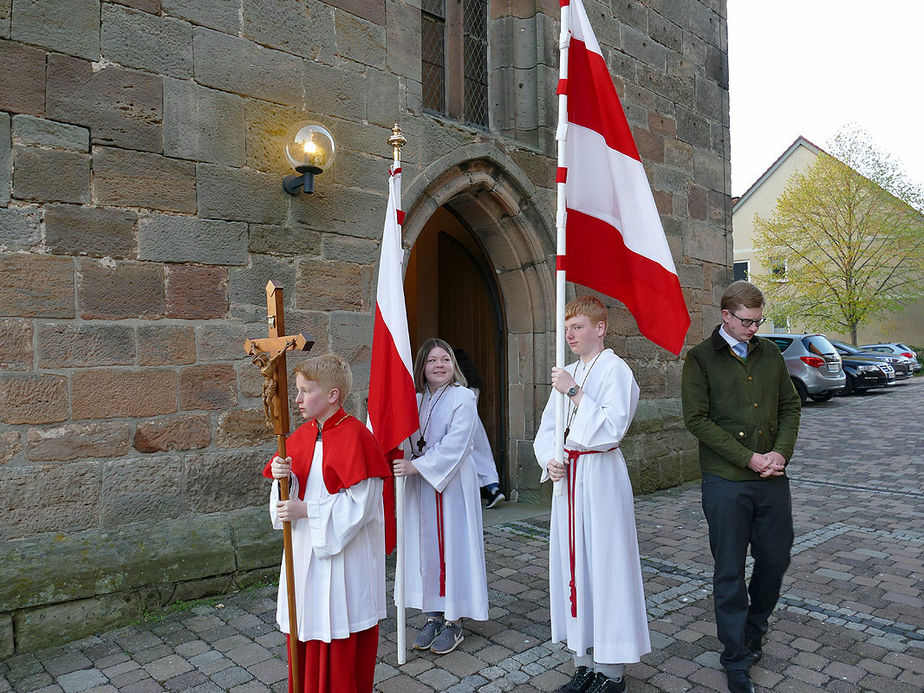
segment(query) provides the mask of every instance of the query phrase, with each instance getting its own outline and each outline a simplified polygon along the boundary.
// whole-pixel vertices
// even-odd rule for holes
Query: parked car
[[[763,335],[779,347],[796,390],[803,403],[809,398],[815,401],[827,401],[836,393],[846,387],[846,378],[838,352],[825,336],[820,334],[774,334]]]
[[[842,357],[847,356],[867,356],[879,358],[885,361],[895,370],[895,380],[902,380],[911,377],[913,371],[912,360],[903,356],[866,351],[839,341],[831,340],[831,342]]]
[[[883,353],[901,356],[912,359],[913,362],[912,367],[913,372],[917,372],[921,370],[922,366],[915,351],[904,343],[877,343],[875,344],[862,345],[858,348],[868,352]]]
[[[853,354],[841,355],[842,364],[846,377],[846,388],[838,394],[846,395],[874,388],[891,386],[895,384],[895,372],[891,365],[884,360],[876,356],[866,356]]]

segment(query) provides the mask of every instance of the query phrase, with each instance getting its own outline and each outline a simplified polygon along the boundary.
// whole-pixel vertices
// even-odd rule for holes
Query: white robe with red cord
[[[552,642],[563,642],[580,657],[592,648],[594,662],[612,664],[637,662],[651,650],[635,523],[633,494],[623,454],[619,449],[604,453],[619,444],[629,427],[638,404],[639,388],[628,365],[610,349],[604,349],[593,369],[579,361],[565,368],[583,388],[583,397],[571,420],[565,447],[569,450],[602,452],[578,457],[575,484],[570,494],[565,479],[562,495],[552,497],[550,537],[550,602]],[[548,480],[547,462],[555,458],[555,396],[554,389],[545,408],[534,444],[535,455],[543,470],[542,481]],[[574,495],[575,570],[577,616],[572,616],[570,595],[569,498]],[[567,412],[575,411],[569,400]]]
[[[480,493],[475,467],[471,456],[473,432],[477,418],[475,395],[468,388],[450,384],[441,397],[418,393],[421,429],[425,428],[425,444],[422,456],[412,460],[419,473],[406,477],[405,504],[405,529],[406,605],[427,612],[442,612],[447,620],[466,618],[488,620],[488,603]],[[436,490],[442,493],[445,567],[445,596],[439,596],[439,579],[440,565],[437,527]],[[409,439],[416,453],[419,431]]]

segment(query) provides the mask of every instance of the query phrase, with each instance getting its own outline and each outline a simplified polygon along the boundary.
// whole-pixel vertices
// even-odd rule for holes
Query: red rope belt
[[[437,528],[438,538],[439,564],[439,596],[445,597],[445,579],[446,575],[445,558],[445,548],[443,518],[443,500],[441,492],[435,491]]]
[[[564,449],[568,462],[567,470],[568,488],[568,528],[570,575],[570,600],[572,617],[577,617],[577,592],[575,574],[576,557],[575,544],[575,499],[576,471],[578,460],[582,455],[600,454],[617,450],[619,446],[615,446],[605,451],[590,450],[582,451]]]

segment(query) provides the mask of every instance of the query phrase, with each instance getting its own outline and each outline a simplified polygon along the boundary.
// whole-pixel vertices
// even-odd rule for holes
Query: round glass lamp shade
[[[335,146],[333,138],[329,131],[319,124],[302,122],[291,127],[287,133],[285,151],[288,160],[292,166],[301,172],[308,171],[316,174],[328,169],[333,163],[335,156]]]

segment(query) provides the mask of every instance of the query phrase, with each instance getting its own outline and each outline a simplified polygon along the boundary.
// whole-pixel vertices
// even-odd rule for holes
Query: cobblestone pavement
[[[879,691],[920,693],[924,688],[924,422],[924,377],[882,392],[805,405],[798,448],[790,467],[796,525],[794,554],[781,602],[772,620],[761,663],[751,671],[759,691]],[[284,640],[273,625],[275,589],[267,586],[153,621],[0,662],[0,691],[136,693],[176,691],[252,693],[285,690]],[[550,691],[565,682],[573,671],[568,653],[549,640],[547,597],[547,515],[508,504],[504,521],[485,528],[492,620],[465,623],[466,638],[458,650],[444,657],[410,652],[407,665],[397,667],[394,618],[382,622],[376,690],[385,693],[441,691]],[[711,564],[697,483],[635,499],[653,651],[628,669],[629,692],[724,690],[710,596]],[[409,643],[421,624],[421,615],[409,613]],[[486,523],[499,517],[485,510]]]

